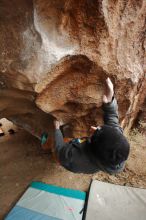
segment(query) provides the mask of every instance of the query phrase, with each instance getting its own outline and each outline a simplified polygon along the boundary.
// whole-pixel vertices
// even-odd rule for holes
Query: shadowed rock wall
[[[110,76],[115,86],[115,93],[118,100],[121,126],[128,130],[131,128],[146,97],[146,79],[144,70],[146,41],[145,40],[146,22],[146,0],[131,0],[127,1],[123,0],[82,0],[78,1],[68,0],[37,0],[33,1],[29,0],[2,0],[0,3],[0,26],[1,30],[0,35],[0,86],[1,90],[0,102],[3,103],[0,110],[2,115],[20,124],[26,128],[29,122],[30,132],[38,127],[37,121],[35,116],[39,110],[39,124],[42,124],[40,131],[36,131],[36,136],[46,129],[46,123],[42,122],[48,117],[48,126],[52,128],[53,116],[70,124],[72,131],[75,135],[84,135],[76,130],[85,130],[85,135],[91,124],[95,125],[102,122],[102,114],[101,107],[104,90],[104,81],[107,76]],[[34,96],[33,100],[26,101],[27,95],[22,98],[21,94],[26,91],[32,92]],[[3,95],[3,89],[7,95],[7,92],[17,89],[10,99]],[[26,109],[27,120],[23,120],[22,108]],[[17,102],[17,107],[14,114],[14,104],[12,104]],[[21,97],[17,101],[15,95]],[[28,105],[32,105],[31,110]],[[30,111],[33,117],[29,115]]]

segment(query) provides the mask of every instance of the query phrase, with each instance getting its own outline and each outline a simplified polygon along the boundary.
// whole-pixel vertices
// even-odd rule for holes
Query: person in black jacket
[[[106,172],[110,174],[114,174],[119,172],[123,170],[125,165],[125,161],[127,160],[129,153],[130,146],[126,138],[123,134],[123,131],[119,124],[118,109],[116,98],[114,96],[114,92],[113,85],[110,79],[108,77],[106,81],[107,89],[107,93],[103,97],[103,104],[102,108],[104,113],[104,125],[99,127],[95,127],[91,126],[91,128],[94,132],[92,136],[85,141],[81,143],[79,139],[75,139],[65,144],[62,133],[60,129],[60,122],[56,120],[54,123],[55,125],[55,150],[59,161],[62,166],[71,171],[75,173],[84,173],[89,174],[97,172],[102,171]]]

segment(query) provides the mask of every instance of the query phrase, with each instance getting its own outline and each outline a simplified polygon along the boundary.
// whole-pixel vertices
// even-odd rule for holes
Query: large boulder
[[[115,87],[115,94],[118,100],[120,120],[121,125],[125,130],[129,130],[134,123],[143,105],[146,94],[146,80],[144,67],[146,42],[145,38],[146,0],[121,1],[113,0],[109,1],[105,0],[81,0],[77,1],[69,0],[14,0],[10,1],[6,0],[1,0],[0,5],[0,69],[0,105],[1,117],[6,117],[30,131],[34,131],[35,136],[39,136],[44,131],[53,129],[53,124],[54,116],[69,124],[74,135],[80,135],[87,134],[90,126],[102,123],[102,113],[101,109],[102,101],[102,96],[105,90],[104,82],[107,76],[111,78]]]

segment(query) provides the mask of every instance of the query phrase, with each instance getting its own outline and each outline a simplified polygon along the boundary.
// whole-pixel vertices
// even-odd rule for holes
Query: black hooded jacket
[[[59,160],[61,165],[65,167],[66,169],[76,173],[82,173],[91,174],[99,171],[103,171],[108,173],[113,174],[117,173],[123,170],[125,163],[125,161],[123,161],[119,164],[113,166],[109,166],[103,165],[104,163],[97,159],[91,149],[91,145],[89,141],[88,140],[82,143],[75,143],[74,141],[68,142],[70,143],[65,143],[63,139],[63,136],[60,129],[56,129],[55,132],[55,149]],[[103,104],[102,108],[104,112],[104,125],[110,126],[115,128],[116,129],[121,133],[123,133],[122,129],[119,124],[118,109],[117,101],[114,97],[111,103]]]

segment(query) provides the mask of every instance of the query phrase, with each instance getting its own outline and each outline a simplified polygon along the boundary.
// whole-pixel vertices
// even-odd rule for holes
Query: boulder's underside
[[[145,33],[146,33],[146,0],[82,0],[77,1],[71,0],[1,0],[0,5],[0,117],[5,117],[32,133],[39,138],[43,131],[52,131],[54,117],[61,120],[70,125],[73,135],[87,135],[90,125],[102,124],[102,113],[101,109],[102,101],[102,97],[105,90],[105,80],[108,75],[111,78],[115,87],[115,94],[117,98],[119,106],[119,113],[121,126],[126,130],[130,130],[139,115],[141,121],[146,120],[145,115],[146,79],[145,75],[146,67],[145,53],[146,43]]]

